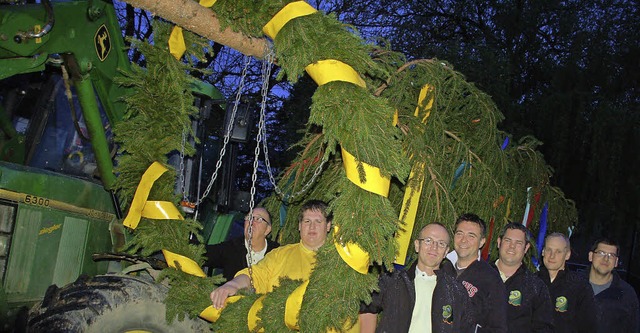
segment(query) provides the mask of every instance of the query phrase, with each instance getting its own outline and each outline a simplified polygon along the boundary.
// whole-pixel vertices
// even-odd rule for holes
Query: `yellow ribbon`
[[[296,1],[288,4],[279,11],[263,28],[263,32],[272,39],[274,39],[282,28],[290,21],[295,18],[312,14],[318,11],[304,1]]]
[[[258,318],[258,313],[263,307],[263,301],[266,296],[267,295],[262,295],[255,301],[249,310],[247,316],[248,322],[248,327],[250,332],[254,332],[258,324],[259,316]],[[264,328],[262,328],[257,332],[264,332]]]
[[[353,155],[352,155],[344,149],[342,149],[342,156],[347,178],[352,182],[361,188],[370,192],[386,197],[388,197],[390,186],[390,179],[381,175],[379,168],[370,165],[363,162],[361,162],[365,175],[365,181],[361,182],[357,167],[358,163]]]
[[[178,26],[174,26],[170,34],[168,42],[169,52],[178,60],[183,56],[186,51],[186,45],[184,40],[183,31],[182,27]],[[199,3],[202,6],[207,7],[211,7],[218,0],[200,0]]]
[[[154,162],[144,173],[134,195],[128,214],[123,221],[123,225],[133,229],[137,228],[141,217],[156,219],[183,219],[183,217],[172,203],[163,201],[147,201],[150,190],[156,180],[168,169],[158,162]]]
[[[334,240],[334,244],[341,258],[353,269],[362,274],[367,274],[369,265],[369,254],[365,251],[356,243],[349,242],[342,246],[337,240]],[[334,226],[334,233],[337,234],[339,230],[338,226]]]
[[[394,262],[400,265],[404,265],[405,263],[409,245],[411,241],[411,237],[415,223],[419,201],[420,199],[424,181],[424,173],[419,173],[418,179],[419,185],[413,194],[410,187],[407,187],[403,199],[403,203],[401,211],[401,215],[407,208],[407,205],[409,205],[405,219],[401,219],[401,224],[402,228],[395,234],[395,240],[398,245],[398,253]],[[409,178],[412,178],[417,174],[419,170],[424,168],[424,162],[417,162],[413,167]]]
[[[177,263],[182,271],[191,275],[202,277],[206,277],[206,274],[202,270],[200,266],[193,260],[189,258],[172,252],[165,249],[162,250],[166,261],[169,267],[176,268],[177,270],[178,266]]]
[[[407,186],[403,199],[403,203],[401,211],[401,224],[402,228],[396,233],[395,238],[398,245],[398,253],[395,260],[396,264],[405,265],[406,257],[411,241],[411,236],[414,228],[417,215],[417,209],[419,205],[422,190],[424,182],[424,176],[420,172],[419,185],[413,194],[413,189]],[[422,123],[426,123],[427,119],[430,115],[434,100],[433,95],[428,101],[425,106],[422,106],[428,94],[434,90],[433,86],[429,84],[424,84],[419,93],[417,106],[414,112],[414,117],[419,117],[421,110],[426,110],[425,114],[422,119]],[[417,171],[424,168],[424,162],[416,162],[412,168],[410,179],[419,173]],[[396,109],[393,125],[397,125],[398,119],[398,113]],[[407,215],[402,220],[402,213],[407,211]]]
[[[321,60],[305,67],[306,71],[315,82],[320,86],[333,81],[340,81],[352,83],[358,86],[365,88],[366,84],[357,72],[349,65],[337,60],[329,59],[327,60]]]
[[[505,223],[508,223],[510,219],[509,217],[510,215],[511,207],[511,198],[509,198],[508,201],[506,210],[505,219]]]
[[[220,309],[215,308],[211,305],[212,306],[209,306],[199,314],[200,317],[210,322],[214,322],[218,320],[224,307]],[[228,303],[229,304],[236,302],[244,296],[229,296],[225,302],[225,307]]]
[[[284,318],[286,326],[290,329],[295,330],[299,330],[298,317],[301,307],[304,294],[309,283],[309,281],[307,280],[293,291],[288,297],[285,304],[285,314]]]

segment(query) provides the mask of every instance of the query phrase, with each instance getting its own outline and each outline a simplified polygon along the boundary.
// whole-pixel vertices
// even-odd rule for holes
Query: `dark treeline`
[[[638,1],[558,0],[529,1],[409,0],[353,1],[345,0],[331,3],[326,9],[335,13],[344,21],[357,27],[365,37],[383,36],[394,50],[403,51],[409,58],[436,58],[446,60],[492,97],[507,119],[499,126],[517,138],[534,134],[543,144],[540,148],[549,164],[555,169],[555,182],[577,205],[581,217],[576,239],[579,261],[586,260],[585,246],[598,236],[605,235],[619,239],[624,250],[620,261],[637,276],[640,267],[629,267],[640,260],[637,239],[637,227],[640,222],[640,181],[639,177],[640,125],[638,82],[640,74],[640,7]]]

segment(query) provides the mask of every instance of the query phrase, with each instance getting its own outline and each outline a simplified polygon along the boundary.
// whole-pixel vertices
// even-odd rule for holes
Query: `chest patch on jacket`
[[[467,289],[469,297],[474,297],[474,295],[478,292],[478,288],[476,287],[472,284],[466,281],[462,281],[463,286]]]
[[[522,295],[520,291],[518,290],[511,290],[510,293],[508,301],[509,304],[513,306],[520,306],[522,303]]]
[[[555,310],[558,312],[566,312],[568,309],[568,300],[567,298],[563,296],[560,296],[556,298],[555,303]]]

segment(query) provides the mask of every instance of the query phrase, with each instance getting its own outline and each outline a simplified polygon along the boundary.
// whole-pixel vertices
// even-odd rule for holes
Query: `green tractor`
[[[160,332],[183,332],[206,329],[206,322],[198,319],[167,324],[163,301],[167,287],[155,283],[150,275],[110,274],[135,267],[131,262],[162,268],[162,260],[117,254],[99,256],[110,260],[96,260],[95,253],[113,253],[122,247],[129,233],[122,225],[122,206],[113,190],[115,151],[112,131],[113,125],[122,120],[125,108],[122,98],[127,90],[114,82],[119,70],[128,70],[130,64],[113,4],[103,1],[81,1],[51,2],[44,0],[39,4],[0,4],[0,175],[0,331],[25,331],[27,311],[36,304],[29,321],[29,332],[91,332],[141,330]],[[212,244],[224,240],[233,222],[247,206],[242,193],[232,189],[233,169],[229,162],[235,156],[231,151],[221,169],[220,185],[213,188],[216,208],[201,216],[204,226],[203,238]],[[194,81],[193,90],[200,116],[193,125],[202,143],[229,118],[224,98],[213,86]],[[176,170],[181,164],[184,180],[182,187],[190,196],[199,191],[200,167],[196,161],[202,156],[201,152],[185,160],[175,155]],[[246,127],[236,138],[247,135]],[[219,147],[215,141],[208,146]]]

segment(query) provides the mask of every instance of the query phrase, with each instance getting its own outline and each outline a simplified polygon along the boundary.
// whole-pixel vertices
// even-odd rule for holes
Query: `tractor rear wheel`
[[[31,308],[28,324],[28,332],[102,332],[107,333],[144,332],[162,333],[177,332],[203,332],[210,331],[207,322],[198,318],[194,319],[185,318],[184,322],[176,319],[170,324],[166,322],[166,307],[163,302],[168,288],[149,279],[124,275],[101,275],[93,277],[80,277],[77,281],[62,288],[54,286],[49,287],[42,302]]]

